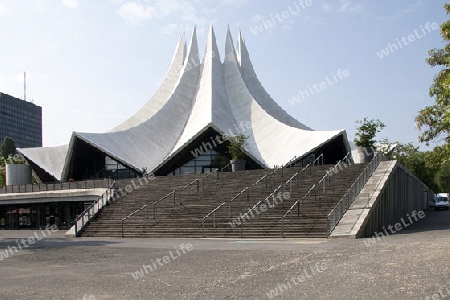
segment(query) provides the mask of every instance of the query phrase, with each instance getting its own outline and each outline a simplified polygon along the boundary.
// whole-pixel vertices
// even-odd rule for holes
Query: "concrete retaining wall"
[[[357,237],[368,237],[374,235],[375,232],[381,232],[390,225],[392,226],[404,219],[408,225],[408,217],[414,211],[419,212],[427,209],[427,199],[434,194],[429,188],[403,166],[399,163],[397,163],[383,186],[379,187],[378,195],[371,208],[366,220],[361,227],[356,236]]]
[[[408,221],[408,216],[414,211],[419,212],[427,209],[427,199],[433,196],[433,192],[428,187],[402,165],[396,161],[386,161],[381,163],[336,227],[330,237],[348,237],[359,238],[372,236],[377,232],[383,232],[389,225],[393,226],[398,223],[403,219]]]

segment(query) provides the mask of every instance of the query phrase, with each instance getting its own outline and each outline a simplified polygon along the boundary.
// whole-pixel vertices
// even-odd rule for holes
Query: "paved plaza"
[[[88,238],[66,239],[63,232],[47,230],[39,231],[0,231],[0,268],[1,272],[0,299],[264,299],[450,299],[450,266],[448,255],[450,248],[450,211],[427,211],[425,217],[394,234],[376,239],[369,244],[367,239],[258,239],[108,239]]]

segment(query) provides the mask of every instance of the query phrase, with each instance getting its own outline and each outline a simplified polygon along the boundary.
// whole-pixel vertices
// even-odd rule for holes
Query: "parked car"
[[[441,193],[437,195],[435,205],[435,210],[443,209],[448,210],[450,209],[449,205],[448,194]]]

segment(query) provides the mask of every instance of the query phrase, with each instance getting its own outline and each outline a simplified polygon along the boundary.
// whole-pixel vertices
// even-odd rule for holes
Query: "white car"
[[[445,196],[438,194],[436,198],[435,206],[435,210],[443,209],[448,210],[449,210],[450,207],[449,206],[448,196]]]

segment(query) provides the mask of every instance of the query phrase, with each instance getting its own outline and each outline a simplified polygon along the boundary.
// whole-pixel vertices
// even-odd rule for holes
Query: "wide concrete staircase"
[[[240,237],[251,238],[282,237],[282,223],[281,218],[297,199],[302,199],[299,207],[295,207],[292,213],[292,222],[288,217],[284,223],[284,236],[289,237],[327,237],[326,217],[329,212],[362,171],[365,165],[350,165],[337,174],[328,177],[325,189],[317,188],[305,198],[307,191],[324,176],[333,165],[322,165],[310,167],[294,179],[291,184],[285,185],[286,181],[302,169],[297,167],[274,170],[257,170],[229,173],[214,174],[206,179],[202,179],[206,174],[194,174],[171,177],[157,177],[145,184],[140,184],[134,178],[134,186],[138,187],[126,195],[118,198],[102,210],[100,214],[86,226],[81,235],[85,237]],[[240,218],[259,201],[264,200],[281,185],[275,196],[278,203],[264,213],[256,215],[252,219]],[[144,205],[148,206],[123,222],[122,219]],[[116,182],[117,188],[124,187],[130,184],[130,180]],[[164,197],[175,189],[176,191],[154,206],[154,202]],[[205,220],[204,217],[221,204],[224,204]],[[278,192],[289,193],[289,198],[280,198]],[[178,190],[197,179],[198,181],[181,191]],[[236,220],[241,221],[243,226],[236,226]],[[269,204],[273,203],[273,197],[268,197]],[[249,188],[237,196],[245,187]]]

